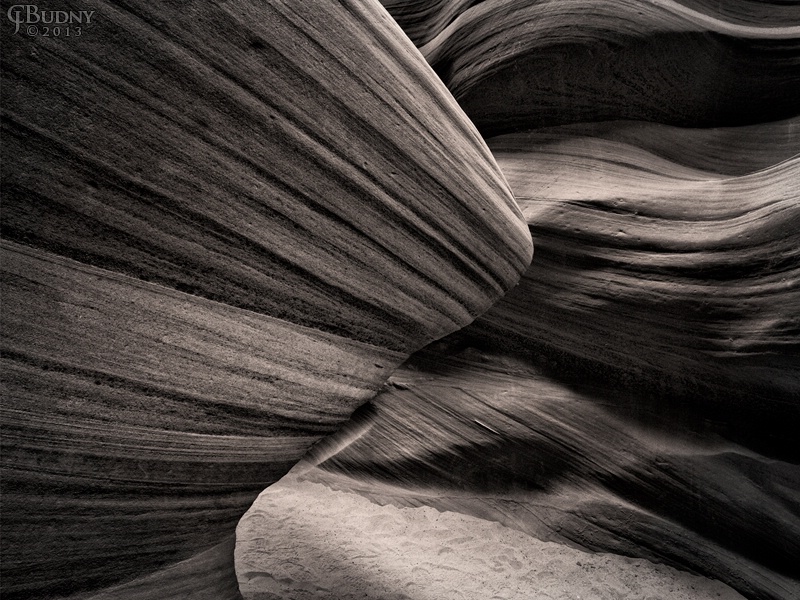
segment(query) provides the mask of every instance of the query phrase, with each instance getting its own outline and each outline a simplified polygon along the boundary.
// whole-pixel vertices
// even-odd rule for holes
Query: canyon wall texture
[[[315,447],[310,458],[321,467],[305,477],[401,506],[432,506],[493,519],[536,536],[590,549],[647,558],[722,580],[749,598],[788,600],[800,596],[800,457],[796,436],[800,415],[800,126],[797,116],[800,31],[796,6],[747,2],[727,3],[723,10],[705,3],[464,2],[386,3],[484,134],[506,133],[487,140],[530,226],[537,254],[521,283],[473,324],[417,354],[392,376],[387,387],[336,436]]]
[[[798,70],[800,23],[797,7],[789,3],[743,0],[721,3],[702,0],[664,0],[640,2],[625,0],[499,0],[482,2],[443,0],[434,3],[384,0],[387,7],[412,38],[484,136],[528,128],[583,121],[637,119],[686,126],[729,126],[776,120],[796,114],[800,85]]]
[[[96,11],[78,38],[15,35],[5,20],[2,41],[2,536],[0,562],[4,598],[237,598],[232,536],[238,520],[261,490],[282,476],[319,439],[309,458],[321,467],[302,476],[402,506],[426,505],[495,520],[543,539],[658,561],[721,580],[750,598],[786,600],[800,596],[800,468],[796,432],[800,417],[800,13],[787,2],[601,2],[533,0],[402,2],[330,2],[66,3],[67,8]]]
[[[737,144],[716,155],[717,170],[700,170],[688,153],[682,165],[651,153],[655,146],[630,140],[680,138],[688,144],[695,132],[648,124],[610,124],[552,128],[488,141],[530,223],[537,254],[521,283],[472,325],[421,352],[391,377],[387,390],[361,411],[342,433],[315,448],[313,457],[326,471],[349,475],[353,480],[334,479],[333,486],[359,490],[382,502],[430,506],[491,518],[543,538],[650,559],[720,579],[750,598],[791,598],[800,592],[795,570],[800,550],[800,476],[795,428],[800,420],[800,345],[797,338],[800,309],[800,201],[800,162],[796,156],[758,169],[756,165],[779,153],[780,143],[739,163]],[[408,488],[408,492],[364,486],[364,480]],[[753,131],[719,130],[718,139],[752,135]],[[769,132],[791,129],[797,122],[768,124]],[[738,169],[741,175],[720,175]]]
[[[31,36],[3,31],[2,210],[2,582],[4,598],[95,597],[100,598],[237,597],[232,538],[237,522],[259,492],[290,469],[314,441],[333,431],[378,390],[392,370],[416,349],[471,322],[516,283],[532,257],[530,235],[505,181],[481,137],[410,41],[377,2],[307,3],[242,1],[219,5],[133,2],[80,4],[96,13],[79,37]]]

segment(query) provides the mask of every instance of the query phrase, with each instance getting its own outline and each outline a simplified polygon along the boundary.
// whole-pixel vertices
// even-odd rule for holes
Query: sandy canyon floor
[[[303,468],[297,469],[265,491],[241,521],[237,530],[236,562],[241,591],[246,600],[374,599],[387,600],[493,600],[505,599],[562,600],[741,600],[742,596],[724,584],[644,560],[602,553],[592,554],[552,542],[544,542],[494,522],[452,512],[440,512],[430,507],[408,508],[378,505],[355,493],[334,490],[303,478]]]

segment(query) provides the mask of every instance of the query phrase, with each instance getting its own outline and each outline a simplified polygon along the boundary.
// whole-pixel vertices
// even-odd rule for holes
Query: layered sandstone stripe
[[[377,3],[366,0],[342,3],[230,2],[222,6],[82,3],[80,9],[96,9],[95,21],[79,38],[3,36],[3,243],[2,566],[3,596],[10,599],[97,595],[108,598],[237,597],[230,535],[256,495],[290,468],[314,441],[335,430],[354,408],[371,397],[409,352],[470,322],[514,285],[531,258],[530,236],[501,173],[477,132],[405,35]]]
[[[738,433],[775,451],[798,457],[790,415],[799,416],[800,356],[800,139],[794,134],[800,122],[796,119],[765,125],[756,144],[755,127],[699,130],[631,123],[573,126],[498,137],[489,142],[521,205],[537,244],[537,259],[518,286],[483,321],[489,328],[516,333],[530,352],[543,352],[557,362],[559,354],[601,370],[603,379],[622,371],[621,379],[657,389],[667,397],[699,397],[693,404],[711,407],[709,411],[736,411],[742,418]],[[672,159],[662,151],[668,142]],[[748,433],[759,421],[763,427]]]
[[[663,562],[723,581],[749,598],[787,600],[800,594],[795,570],[800,549],[800,486],[796,434],[800,413],[800,162],[796,120],[738,129],[698,130],[628,122],[574,125],[503,136],[488,141],[529,222],[537,254],[521,283],[472,325],[419,353],[390,379],[390,387],[362,411],[349,427],[314,452],[323,469],[350,477],[328,481],[330,485],[359,490],[376,500],[401,505],[428,505],[494,519],[542,538]]]
[[[699,0],[601,0],[499,0],[480,2],[449,0],[427,3],[414,0],[383,0],[388,10],[395,16],[484,136],[564,123],[618,119],[636,119],[686,126],[730,126],[776,120],[796,114],[800,87],[798,54],[800,50],[800,12],[795,5],[741,0],[722,3]]]

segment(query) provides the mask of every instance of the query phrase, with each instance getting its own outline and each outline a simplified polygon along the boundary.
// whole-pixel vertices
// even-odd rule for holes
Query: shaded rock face
[[[531,239],[506,183],[482,139],[423,58],[379,4],[359,1],[316,6],[277,2],[234,2],[220,6],[131,3],[80,5],[96,10],[94,23],[79,38],[3,36],[2,378],[3,596],[12,599],[76,595],[108,598],[237,597],[230,536],[257,494],[287,471],[314,441],[336,429],[412,351],[467,324],[513,286],[530,261]]]
[[[696,127],[736,125],[781,119],[795,114],[800,88],[797,58],[800,47],[800,17],[794,5],[743,0],[721,3],[690,0],[640,3],[612,0],[588,3],[581,0],[500,0],[489,2],[455,1],[424,2],[383,0],[388,9],[408,33],[482,133],[487,136],[527,128],[582,121],[633,119]]]
[[[473,324],[420,352],[393,375],[383,393],[359,411],[344,431],[316,446],[310,457],[320,468],[305,477],[401,506],[432,506],[493,519],[536,536],[590,549],[644,557],[722,580],[749,598],[788,600],[800,596],[796,564],[800,561],[800,475],[796,430],[800,419],[800,172],[797,109],[797,9],[745,2],[729,4],[723,14],[706,3],[600,4],[582,12],[576,3],[521,2],[386,3],[483,133],[513,132],[487,140],[530,226],[537,254],[521,283]],[[596,50],[614,45],[614,57]]]
[[[490,143],[524,210],[539,248],[537,260],[517,287],[487,316],[481,328],[489,338],[513,336],[525,350],[554,364],[554,371],[579,373],[582,379],[612,380],[648,391],[653,406],[678,403],[682,412],[702,412],[709,420],[725,412],[725,432],[734,439],[756,445],[765,453],[800,460],[793,427],[800,414],[800,345],[797,338],[800,309],[800,237],[800,164],[797,140],[782,146],[780,132],[796,130],[800,120],[765,125],[761,140],[770,146],[762,152],[753,144],[744,163],[739,157],[746,143],[738,143],[736,135],[751,136],[758,127],[717,131],[728,146],[697,160],[688,152],[670,160],[658,154],[661,144],[668,143],[676,154],[683,147],[700,147],[708,131],[680,130],[654,125],[608,124],[604,127],[564,128],[496,138]]]
[[[350,480],[320,473],[311,477],[397,505],[427,505],[493,519],[545,539],[555,539],[590,549],[644,557],[722,580],[749,598],[790,599],[800,594],[796,568],[800,554],[800,490],[796,430],[800,417],[800,347],[797,337],[800,308],[800,163],[796,144],[771,143],[798,123],[790,121],[740,130],[699,131],[631,123],[562,127],[494,138],[488,141],[530,223],[537,254],[521,283],[473,324],[420,352],[391,377],[388,388],[357,415],[344,431],[316,447],[311,456],[327,473],[348,475]],[[717,153],[697,160],[689,150],[670,160],[658,150],[667,142],[672,153],[710,139],[718,140]],[[391,484],[394,489],[366,486],[371,480]]]
[[[237,598],[231,538],[239,518],[259,493],[380,389],[385,391],[311,455],[323,468],[309,476],[398,505],[428,505],[496,520],[545,539],[657,560],[722,580],[751,598],[795,598],[800,534],[800,479],[796,440],[800,391],[800,265],[797,110],[799,17],[789,4],[684,2],[386,2],[420,52],[376,2],[340,3],[230,2],[218,7],[81,4],[97,11],[95,23],[78,39],[3,35],[2,378],[2,595],[9,598]],[[416,355],[382,388],[387,377],[411,353],[447,333],[452,336]],[[485,135],[508,133],[484,143],[461,106]],[[530,269],[531,235],[539,248]],[[392,483],[376,492],[366,481]]]

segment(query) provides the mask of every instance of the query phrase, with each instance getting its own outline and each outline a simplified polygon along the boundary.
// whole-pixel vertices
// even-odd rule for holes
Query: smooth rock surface
[[[685,126],[741,125],[785,118],[796,114],[800,87],[798,56],[800,49],[800,12],[795,4],[738,0],[723,3],[700,0],[664,0],[643,2],[626,0],[504,0],[488,1],[442,0],[435,2],[384,0],[385,5],[414,41],[484,136],[530,128],[576,122],[622,119],[646,120]]]
[[[361,410],[346,429],[313,449],[312,459],[337,477],[328,484],[400,506],[431,506],[495,520],[535,536],[593,550],[646,558],[721,580],[749,598],[789,600],[800,595],[796,566],[800,555],[800,476],[795,428],[800,420],[800,237],[800,166],[797,143],[770,143],[797,126],[793,120],[745,130],[694,130],[631,122],[562,127],[488,140],[530,224],[537,255],[521,283],[472,325],[418,353],[392,377],[384,392]],[[740,139],[749,152],[741,154],[739,145],[707,142]],[[373,482],[393,485],[393,492],[382,492]]]
[[[628,123],[576,126],[498,137],[489,142],[516,193],[537,243],[537,259],[518,286],[484,319],[486,335],[506,341],[511,334],[537,360],[550,361],[563,378],[572,369],[582,380],[597,375],[606,383],[615,377],[624,386],[638,386],[653,395],[652,404],[685,406],[688,413],[707,410],[708,419],[724,412],[726,435],[759,446],[765,453],[800,461],[794,429],[800,414],[800,242],[800,138],[787,136],[783,145],[779,133],[796,131],[799,120],[764,125],[758,145],[753,126],[740,133],[736,129],[700,130]],[[715,146],[706,141],[715,135],[728,143]],[[673,159],[656,154],[669,144]],[[694,153],[681,151],[681,147],[695,147]],[[750,146],[736,138],[751,139]]]
[[[459,512],[450,521],[489,531],[488,519],[547,541],[656,561],[721,580],[750,599],[787,600],[800,596],[800,457],[796,441],[800,412],[800,172],[797,109],[800,92],[800,13],[783,2],[507,0],[386,3],[420,51],[374,0],[340,2],[87,3],[97,17],[79,38],[3,35],[2,130],[2,541],[3,598],[237,598],[231,535],[253,498],[378,390],[383,393],[311,454],[320,467],[304,477],[388,504]],[[492,306],[477,322],[418,353],[385,384],[395,367],[426,343],[464,327]],[[538,253],[529,268],[532,234]]]
[[[470,322],[515,284],[531,258],[531,239],[505,181],[482,139],[416,49],[378,3],[367,0],[331,4],[278,2],[80,4],[97,12],[79,38],[3,35],[3,212],[2,597],[237,598],[230,539],[237,523],[259,492],[286,472],[313,442],[338,427],[411,351]]]

